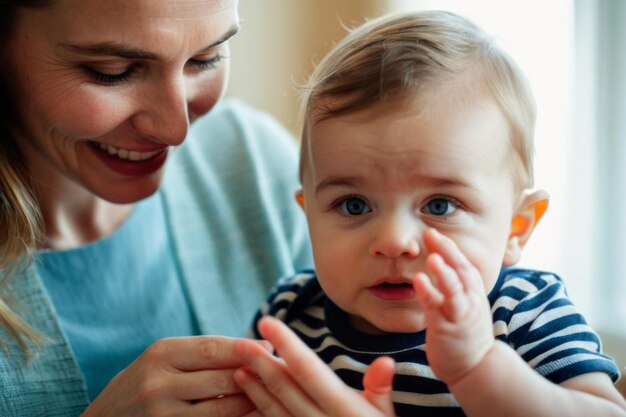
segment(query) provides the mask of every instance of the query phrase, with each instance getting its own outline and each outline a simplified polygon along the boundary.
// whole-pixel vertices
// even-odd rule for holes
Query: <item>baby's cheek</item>
[[[475,267],[479,274],[486,292],[487,295],[492,290],[496,283],[502,266],[501,261],[502,255],[497,252],[486,247],[480,244],[480,242],[475,242],[474,245],[465,246],[460,248],[471,264]]]

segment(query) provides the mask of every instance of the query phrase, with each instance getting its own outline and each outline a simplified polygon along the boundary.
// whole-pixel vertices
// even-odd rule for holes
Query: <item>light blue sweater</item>
[[[171,230],[176,261],[201,333],[234,336],[243,335],[256,309],[278,277],[292,274],[296,269],[311,268],[312,262],[304,217],[293,200],[293,193],[298,185],[296,148],[289,134],[270,118],[239,103],[226,101],[221,103],[206,116],[194,123],[186,141],[174,154],[168,164],[162,189],[165,212]],[[27,367],[24,363],[22,352],[9,337],[4,329],[0,327],[0,337],[8,344],[5,352],[0,351],[0,415],[4,417],[47,416],[75,416],[80,414],[88,403],[86,387],[74,355],[58,321],[54,307],[34,266],[12,280],[7,292],[11,295],[12,304],[29,324],[50,340],[38,346],[35,357]],[[133,248],[128,248],[130,258]]]
[[[34,264],[55,307],[62,329],[67,336],[87,386],[89,398],[93,400],[117,373],[123,370],[150,345],[160,338],[193,335],[200,333],[185,290],[174,253],[171,232],[164,211],[162,193],[158,193],[137,203],[128,219],[110,235],[80,247],[59,251],[43,250],[37,252]],[[133,248],[132,258],[128,256],[128,248]]]

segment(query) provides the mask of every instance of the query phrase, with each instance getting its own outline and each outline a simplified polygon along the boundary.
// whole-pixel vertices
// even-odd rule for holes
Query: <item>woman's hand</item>
[[[116,376],[86,410],[82,417],[125,416],[168,416],[173,415],[234,417],[243,415],[253,410],[254,406],[233,380],[233,373],[244,364],[234,350],[236,339],[210,336],[161,339],[152,345],[130,365]],[[267,342],[252,342],[259,349],[264,351]]]
[[[337,417],[372,417],[395,416],[391,399],[391,387],[394,370],[394,362],[390,358],[382,357],[377,359],[368,369],[364,379],[365,390],[362,395],[344,384],[327,365],[322,362],[285,324],[271,317],[264,317],[258,324],[261,335],[273,345],[281,359],[275,357],[252,340],[240,340],[236,342],[236,351],[249,367],[238,370],[234,375],[237,382],[256,406],[257,410],[249,413],[248,417],[258,416],[273,417],[307,416],[312,417],[332,416]]]

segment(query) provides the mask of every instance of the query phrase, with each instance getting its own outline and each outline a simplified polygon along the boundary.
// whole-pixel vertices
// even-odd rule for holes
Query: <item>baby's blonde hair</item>
[[[453,13],[441,11],[427,11],[395,14],[371,20],[354,30],[333,48],[318,65],[303,88],[302,101],[302,118],[303,122],[300,173],[302,178],[309,152],[311,128],[321,120],[377,106],[388,107],[414,101],[422,89],[469,75],[470,79],[491,95],[508,123],[512,148],[513,171],[520,188],[532,187],[533,181],[533,142],[536,111],[534,98],[525,76],[510,55],[497,45],[494,39],[469,20]]]

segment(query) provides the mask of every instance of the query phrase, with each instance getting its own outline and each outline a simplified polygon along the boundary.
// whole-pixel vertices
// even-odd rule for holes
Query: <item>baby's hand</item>
[[[478,271],[469,261],[452,240],[433,229],[428,229],[424,235],[424,242],[430,252],[425,265],[436,283],[434,285],[425,273],[419,273],[412,283],[424,310],[426,325],[426,349],[429,362],[435,374],[449,386],[457,382],[478,365],[495,343],[490,308],[481,277]]]

